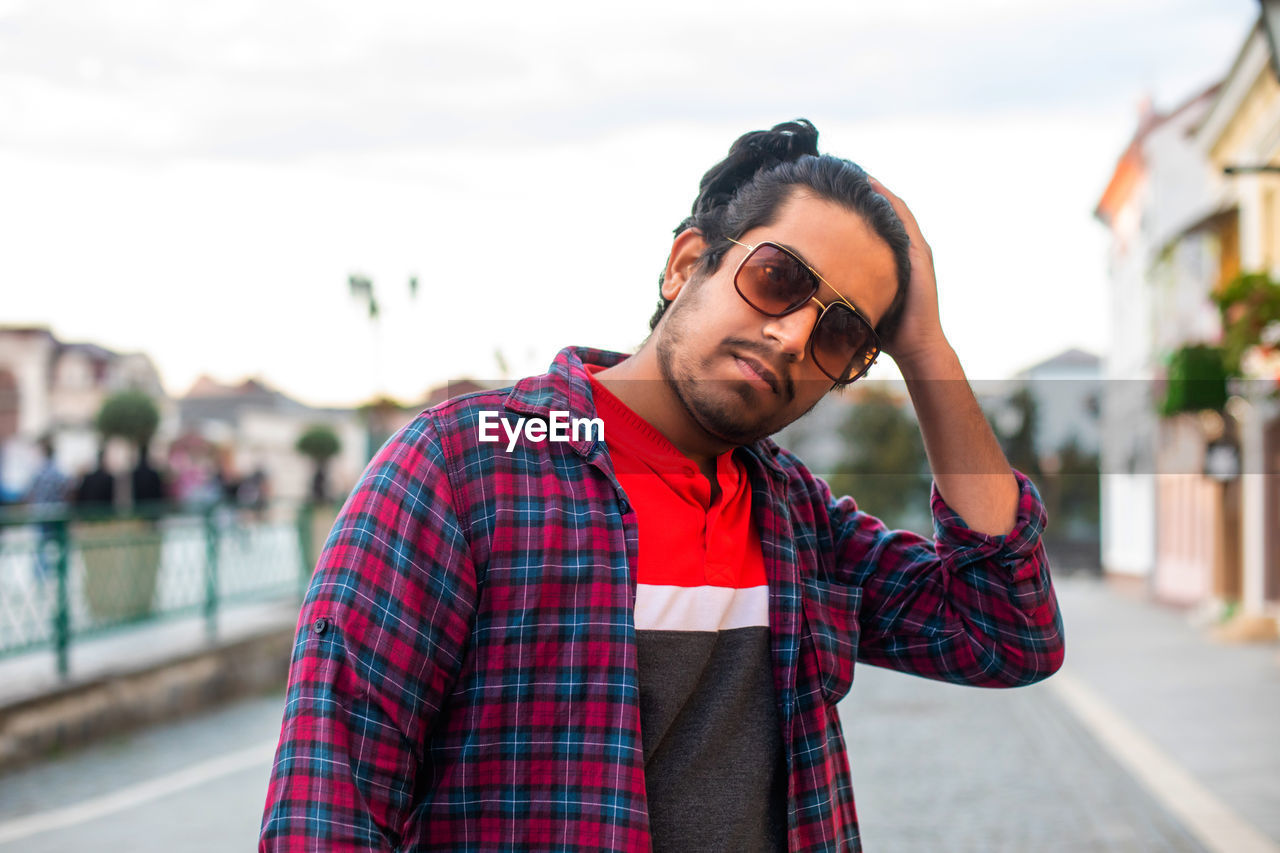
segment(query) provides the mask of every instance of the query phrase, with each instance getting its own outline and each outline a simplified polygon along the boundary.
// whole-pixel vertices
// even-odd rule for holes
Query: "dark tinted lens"
[[[811,342],[812,354],[816,363],[828,376],[837,381],[849,379],[858,375],[873,361],[878,352],[878,343],[873,331],[867,322],[841,302],[831,305],[823,314],[812,333]]]
[[[735,278],[735,285],[740,295],[757,310],[772,316],[780,316],[799,308],[818,292],[818,282],[809,269],[789,253],[770,244],[761,244],[754,249],[740,267]]]

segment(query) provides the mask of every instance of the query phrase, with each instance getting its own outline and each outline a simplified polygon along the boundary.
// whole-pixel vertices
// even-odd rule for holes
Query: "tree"
[[[892,528],[914,529],[918,532],[929,524],[930,469],[917,423],[891,393],[869,385],[838,430],[849,452],[835,467],[829,483],[834,493],[852,495],[860,509],[880,518]]]
[[[105,400],[97,415],[96,422],[97,429],[105,438],[120,437],[130,442],[139,451],[149,444],[157,429],[159,422],[159,410],[149,395],[139,390],[124,390],[113,394]]]
[[[1048,521],[1043,537],[1052,559],[1059,556],[1073,568],[1089,566],[1096,568],[1100,509],[1099,484],[1099,458],[1097,453],[1084,450],[1076,436],[1072,436],[1052,452],[1040,457],[1035,441],[1040,417],[1037,398],[1028,385],[1022,385],[1009,397],[1002,410],[989,420],[1010,465],[1025,474],[1036,486],[1044,505]],[[1086,403],[1092,412],[1097,405],[1095,398]]]
[[[382,357],[381,350],[382,328],[381,317],[382,309],[375,284],[372,278],[362,273],[353,273],[348,275],[347,282],[349,295],[365,308],[373,333],[373,353],[374,371],[378,379],[378,385],[381,395],[382,381]],[[410,275],[407,288],[410,300],[416,302],[420,287],[417,275]]]
[[[1057,452],[1060,467],[1055,476],[1058,482],[1055,490],[1058,504],[1054,509],[1060,522],[1058,526],[1060,531],[1069,538],[1100,538],[1100,475],[1099,456],[1095,453],[1087,452],[1081,448],[1076,437],[1072,436]]]
[[[328,424],[312,424],[300,435],[294,447],[297,451],[311,460],[314,466],[311,490],[311,500],[322,503],[328,502],[327,471],[327,462],[341,451],[341,443],[335,431]]]
[[[131,443],[135,450],[135,465],[131,476],[124,480],[122,504],[126,507],[145,506],[158,506],[166,494],[163,476],[151,466],[148,457],[149,444],[157,429],[160,417],[158,407],[149,395],[140,390],[130,389],[114,393],[103,402],[96,419],[96,425],[104,440],[119,437]]]
[[[1023,384],[1009,398],[1004,411],[989,421],[1010,465],[1036,481],[1043,474],[1035,442],[1039,419],[1039,408],[1037,399],[1029,387]]]

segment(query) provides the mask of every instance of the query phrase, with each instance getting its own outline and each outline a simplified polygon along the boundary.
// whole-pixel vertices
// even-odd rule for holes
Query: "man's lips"
[[[753,376],[767,384],[772,391],[776,394],[780,393],[780,384],[777,375],[760,361],[748,355],[737,353],[734,357],[742,371],[749,376]]]

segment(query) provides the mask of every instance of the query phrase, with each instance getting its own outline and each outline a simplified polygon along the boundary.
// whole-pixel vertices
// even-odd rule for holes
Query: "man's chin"
[[[735,445],[749,445],[776,432],[782,428],[757,419],[749,419],[743,416],[751,410],[752,400],[732,393],[730,401],[714,401],[700,398],[688,399],[681,395],[687,409],[702,429],[719,440]]]
[[[780,405],[778,397],[771,391],[763,392],[748,381],[735,378],[694,378],[677,368],[669,348],[659,345],[658,359],[663,378],[691,419],[708,435],[728,445],[738,446],[751,444],[780,430],[786,423],[774,423],[759,415]],[[701,365],[702,376],[711,373],[715,365],[705,363]],[[774,412],[776,420],[781,420],[779,412]]]

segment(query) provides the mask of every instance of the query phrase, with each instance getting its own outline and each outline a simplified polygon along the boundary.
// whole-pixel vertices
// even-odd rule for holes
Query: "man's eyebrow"
[[[778,241],[774,241],[780,246],[790,252],[797,258],[812,272],[817,276],[821,282],[829,287],[843,299],[853,306],[855,310],[865,318],[866,322],[870,323],[870,315],[855,302],[840,291],[823,277],[813,266],[802,253],[792,246]]]

